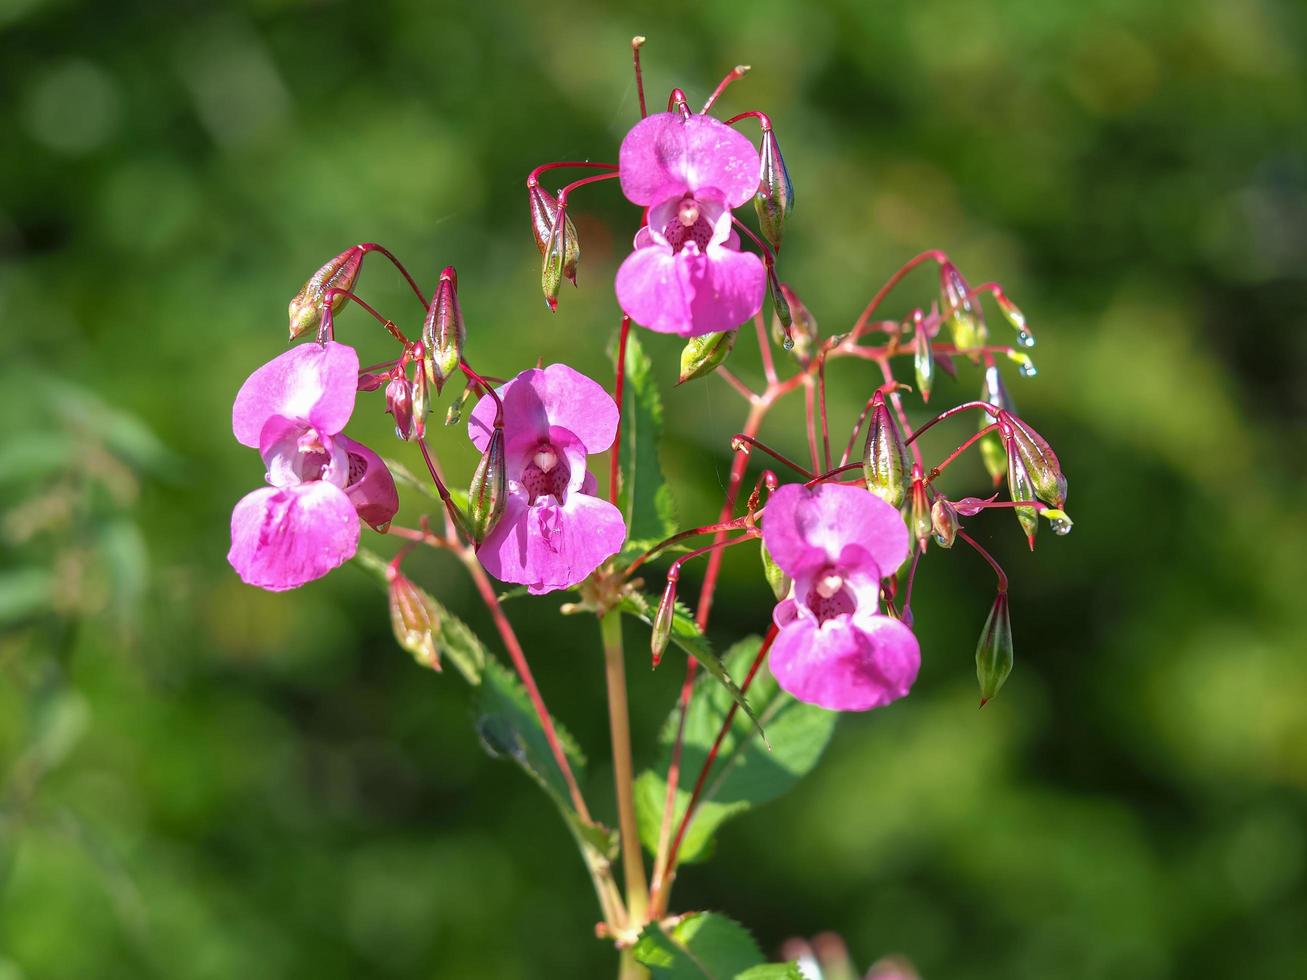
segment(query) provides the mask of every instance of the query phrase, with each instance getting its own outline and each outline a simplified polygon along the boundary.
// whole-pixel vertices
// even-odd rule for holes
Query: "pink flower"
[[[527,585],[531,593],[540,594],[577,585],[623,545],[627,531],[619,509],[595,496],[596,481],[586,468],[586,456],[608,449],[615,437],[619,413],[614,401],[599,384],[560,363],[525,371],[496,390],[502,401],[508,499],[504,514],[477,551],[485,570],[502,581]],[[483,453],[490,439],[495,415],[494,400],[482,397],[469,419],[469,437]]]
[[[757,254],[739,252],[739,236],[731,229],[731,210],[747,202],[759,188],[760,157],[750,140],[712,116],[659,113],[642,120],[625,137],[619,154],[619,178],[626,198],[649,209],[647,225],[635,235],[634,252],[621,264],[615,281],[620,307],[637,323],[656,331],[689,337],[736,328],[760,311],[765,287],[765,270]]]
[[[764,513],[763,542],[775,561],[794,581],[793,595],[775,606],[774,621],[780,630],[770,654],[770,667],[781,687],[800,700],[833,710],[863,710],[883,706],[907,694],[919,670],[919,644],[907,625],[879,613],[880,579],[893,574],[908,555],[909,540],[906,524],[896,509],[862,488],[822,483],[811,489],[793,483],[780,488],[771,496]]]
[[[239,443],[260,450],[271,486],[252,491],[235,506],[231,524],[232,546],[227,558],[244,582],[272,591],[291,589],[322,576],[354,555],[360,538],[360,518],[382,531],[398,510],[398,498],[392,477],[376,453],[340,434],[354,409],[359,363],[354,349],[331,341],[322,347],[312,342],[293,348],[256,370],[239,390],[233,409],[233,430]]]

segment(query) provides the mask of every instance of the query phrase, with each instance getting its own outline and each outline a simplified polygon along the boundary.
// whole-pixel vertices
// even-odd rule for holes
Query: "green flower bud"
[[[1011,672],[1014,658],[1007,591],[998,592],[978,642],[976,652],[976,670],[981,693],[981,703],[982,707],[998,693]]]
[[[537,183],[534,178],[528,178],[528,188],[532,229],[536,244],[542,258],[546,258],[558,211],[557,200]],[[568,216],[564,214],[564,232],[563,259],[560,273],[576,285],[576,271],[580,255],[579,239],[575,227]]]
[[[1036,496],[1053,507],[1060,509],[1065,503],[1067,491],[1067,482],[1061,470],[1059,460],[1047,441],[1021,419],[1006,412],[1000,412],[999,422],[1007,426],[1006,437],[1021,459],[1028,474]]]
[[[678,384],[709,375],[726,360],[734,345],[738,330],[717,332],[689,338],[680,358],[680,373]]]
[[[413,583],[396,569],[390,568],[387,573],[389,606],[392,628],[398,644],[412,655],[417,663],[436,671],[441,671],[439,651],[434,638],[439,630],[439,612],[431,596]]]
[[[934,380],[936,367],[930,339],[925,328],[924,315],[918,310],[913,313],[914,333],[914,368],[917,387],[924,402],[928,402]]]
[[[796,347],[792,329],[793,319],[791,308],[772,265],[768,262],[766,270],[767,274],[768,294],[773,306],[773,313],[780,326],[782,335],[782,347],[789,352]]]
[[[912,483],[910,516],[910,531],[917,540],[920,551],[923,555],[927,548],[934,529],[932,517],[932,509],[929,503],[924,484],[920,479],[914,479]]]
[[[970,288],[955,265],[949,261],[940,266],[941,311],[956,347],[962,351],[968,351],[984,345],[988,336],[982,312],[970,295]]]
[[[788,594],[792,585],[792,580],[775,562],[762,539],[760,537],[760,549],[764,575],[778,602],[783,600]]]
[[[931,521],[935,540],[941,547],[948,549],[953,546],[960,523],[957,512],[950,502],[941,496],[936,499],[931,508]]]
[[[1017,333],[1017,341],[1020,346],[1028,348],[1035,346],[1035,337],[1029,329],[1024,315],[1001,290],[994,295],[1003,316]]]
[[[651,641],[652,665],[657,667],[669,643],[674,618],[677,581],[674,576],[668,576],[663,596],[657,609],[652,626]]]
[[[352,291],[357,280],[364,254],[361,248],[354,246],[327,262],[309,279],[289,303],[289,334],[291,341],[321,326],[325,291],[331,288]],[[346,300],[343,296],[336,295],[332,301],[332,312],[337,312]]]
[[[997,487],[1007,472],[1007,458],[1001,437],[994,431],[980,439],[979,448],[982,462]],[[1015,412],[1015,406],[1004,384],[997,366],[991,363],[985,369],[980,399],[1008,412]],[[979,424],[980,429],[987,427],[994,420],[987,414],[981,414]]]
[[[466,329],[457,294],[457,273],[451,265],[442,271],[436,294],[432,301],[423,325],[424,368],[428,382],[439,394],[447,380],[457,372],[466,340]]]
[[[1012,501],[1027,500],[1034,500],[1036,496],[1034,485],[1022,457],[1014,448],[1012,443],[1009,439],[1005,444],[1007,449],[1009,494]],[[1035,507],[1028,504],[1012,508],[1027,539],[1032,551],[1038,527],[1038,519]]]
[[[778,314],[774,311],[771,327],[772,338],[776,344],[790,351],[800,360],[805,360],[809,357],[814,343],[819,335],[817,322],[806,306],[787,284],[780,283],[779,288],[788,308],[791,317],[788,329],[788,339],[791,345],[786,347],[787,331]]]
[[[878,390],[874,396],[863,456],[864,478],[869,490],[894,507],[900,507],[906,498],[911,470],[909,466],[906,449],[896,424],[885,401],[884,393]]]
[[[468,508],[468,530],[478,548],[498,523],[503,515],[507,501],[506,470],[503,427],[496,425],[474,473],[469,491]]]
[[[761,152],[760,183],[754,199],[761,232],[774,249],[779,250],[784,226],[794,207],[794,189],[782,156],[774,131],[769,128],[763,132]]]

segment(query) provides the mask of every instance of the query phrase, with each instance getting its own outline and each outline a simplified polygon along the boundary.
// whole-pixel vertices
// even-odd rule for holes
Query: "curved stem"
[[[614,391],[613,398],[618,410],[617,423],[611,450],[609,500],[615,507],[617,503],[619,484],[624,386],[626,351],[631,322],[629,316],[623,315],[620,326],[618,349],[616,358]],[[638,72],[638,47],[637,50],[637,74]]]
[[[401,274],[425,309],[429,305],[422,291],[403,264],[385,247],[377,243],[369,242],[358,245],[365,254],[369,252],[377,252],[389,260]]]
[[[851,339],[856,341],[868,328],[868,323],[876,309],[894,287],[911,271],[925,261],[932,260],[940,264],[948,261],[946,254],[939,250],[932,249],[915,256],[896,271],[880,288],[866,307],[855,325],[851,334]]]

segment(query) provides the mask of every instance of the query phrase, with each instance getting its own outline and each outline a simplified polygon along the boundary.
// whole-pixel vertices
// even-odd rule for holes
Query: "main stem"
[[[620,612],[610,611],[599,619],[604,649],[614,773],[629,924],[632,931],[637,932],[645,925],[648,907],[648,888],[636,821],[633,791],[633,771],[628,708]]]

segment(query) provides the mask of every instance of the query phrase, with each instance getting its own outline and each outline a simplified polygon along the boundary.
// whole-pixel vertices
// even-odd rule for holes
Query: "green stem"
[[[620,950],[619,972],[618,976],[619,980],[649,980],[650,976],[649,970],[638,962],[635,957],[632,949],[627,948]]]
[[[627,897],[628,927],[631,932],[638,933],[645,923],[648,907],[648,888],[636,820],[633,791],[633,772],[620,612],[612,611],[600,618],[605,658],[608,700],[613,756],[613,765],[617,802],[624,874]],[[627,976],[624,957],[623,976]]]

